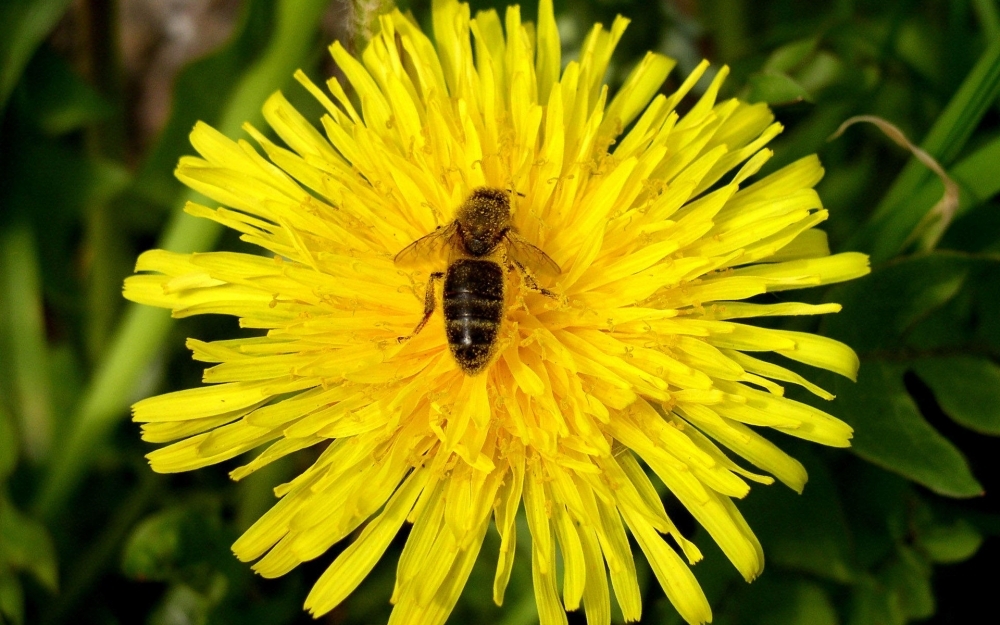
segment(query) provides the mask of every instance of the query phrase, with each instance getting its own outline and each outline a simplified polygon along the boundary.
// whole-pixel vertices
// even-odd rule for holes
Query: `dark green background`
[[[863,358],[858,384],[806,371],[839,397],[825,407],[857,429],[852,450],[828,450],[772,436],[807,465],[811,479],[801,497],[780,486],[756,487],[741,506],[765,547],[769,562],[762,578],[748,586],[675,501],[667,509],[707,554],[694,569],[713,604],[716,623],[784,625],[960,623],[995,605],[1000,514],[997,438],[1000,430],[1000,109],[1000,5],[994,0],[662,0],[557,0],[565,58],[571,58],[592,21],[608,24],[617,12],[633,18],[607,79],[614,87],[648,48],[678,59],[668,90],[702,58],[732,66],[724,95],[770,102],[787,131],[775,142],[771,169],[818,151],[828,171],[819,189],[832,215],[825,227],[835,251],[858,250],[872,254],[873,274],[852,283],[790,294],[799,301],[840,301],[845,311],[824,320],[773,322],[846,340]],[[226,478],[227,465],[174,476],[154,475],[142,458],[150,449],[127,418],[127,405],[139,397],[199,384],[200,370],[182,347],[185,336],[212,339],[237,336],[236,322],[227,318],[198,318],[172,323],[159,311],[129,312],[119,290],[138,253],[159,243],[190,249],[246,249],[232,234],[172,217],[187,194],[171,175],[195,120],[206,120],[234,137],[245,118],[259,122],[259,104],[280,87],[308,113],[316,108],[289,77],[299,66],[317,80],[332,70],[323,45],[342,28],[350,8],[321,0],[229,1],[233,32],[221,45],[185,63],[173,84],[169,117],[157,131],[143,135],[135,76],[122,61],[123,18],[138,0],[6,0],[0,4],[0,605],[0,622],[101,624],[308,623],[300,604],[332,552],[277,581],[262,580],[231,556],[228,545],[274,501],[269,489],[311,463],[310,451],[283,461],[237,485]],[[489,592],[498,540],[492,532],[451,623],[535,623],[527,539],[522,541],[505,607],[494,607]],[[871,126],[856,126],[834,142],[826,139],[846,118],[874,114],[895,124],[939,161],[961,188],[961,201],[936,248],[927,244],[921,220],[941,195],[942,183]],[[362,587],[323,623],[384,623],[401,536]],[[640,557],[646,623],[680,622]],[[428,24],[429,2],[402,3]],[[526,2],[522,15],[533,17],[537,4]],[[477,1],[474,9],[503,4]]]

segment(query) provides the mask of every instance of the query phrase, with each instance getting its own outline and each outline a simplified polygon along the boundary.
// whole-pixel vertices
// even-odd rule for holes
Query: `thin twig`
[[[855,124],[864,122],[873,124],[898,145],[909,151],[922,163],[940,178],[944,186],[944,193],[939,201],[924,215],[904,242],[902,248],[906,249],[916,241],[921,240],[921,251],[928,251],[934,249],[954,217],[959,205],[960,191],[958,184],[949,176],[934,157],[924,150],[911,142],[899,128],[883,118],[871,115],[859,115],[847,119],[827,140],[832,141],[840,137],[846,129]]]

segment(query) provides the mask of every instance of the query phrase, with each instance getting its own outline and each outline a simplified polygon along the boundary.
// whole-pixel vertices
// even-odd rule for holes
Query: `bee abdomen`
[[[443,309],[449,346],[460,367],[467,373],[474,374],[482,370],[488,363],[497,339],[504,310],[504,277],[500,266],[496,262],[482,260],[462,259],[454,263],[448,270],[444,287]]]
[[[449,320],[456,320],[466,318],[498,321],[502,317],[503,307],[503,300],[490,298],[467,292],[459,292],[451,295],[445,294],[444,311],[445,318]]]

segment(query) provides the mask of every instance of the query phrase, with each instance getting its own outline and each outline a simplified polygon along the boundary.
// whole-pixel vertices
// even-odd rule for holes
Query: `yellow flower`
[[[318,580],[305,604],[314,615],[329,612],[357,587],[406,521],[414,524],[398,564],[391,623],[443,624],[460,595],[492,519],[502,539],[492,594],[501,604],[515,552],[515,517],[522,500],[532,539],[532,575],[541,624],[566,623],[565,610],[585,609],[589,623],[610,622],[609,577],[626,621],[639,619],[642,604],[626,527],[644,553],[665,592],[687,623],[709,622],[711,610],[690,568],[703,556],[669,519],[645,467],[687,508],[748,581],[763,569],[762,549],[732,501],[749,493],[748,480],[768,484],[774,479],[749,471],[730,456],[738,456],[799,492],[807,480],[802,466],[755,430],[767,427],[820,444],[847,447],[852,429],[822,411],[782,396],[786,381],[830,400],[831,395],[786,368],[747,353],[768,352],[854,378],[859,361],[848,346],[812,334],[755,327],[741,320],[760,316],[834,313],[838,304],[741,303],[759,294],[848,280],[868,272],[865,255],[831,254],[819,225],[828,216],[813,188],[824,172],[811,156],[749,184],[773,153],[764,146],[781,131],[766,105],[716,99],[726,67],[685,115],[675,109],[708,69],[702,63],[670,97],[658,93],[674,62],[648,53],[612,98],[601,81],[627,20],[589,32],[578,59],[563,67],[551,0],[541,1],[537,26],[522,21],[518,7],[471,16],[467,5],[441,0],[433,5],[434,43],[398,10],[381,18],[381,31],[356,61],[336,42],[330,50],[357,97],[352,98],[335,78],[326,83],[333,99],[300,72],[295,76],[326,110],[319,131],[276,92],[263,109],[283,148],[249,125],[244,128],[258,146],[230,140],[200,123],[190,137],[200,156],[181,159],[178,178],[226,207],[186,206],[189,213],[225,224],[270,255],[143,253],[124,293],[132,301],[170,308],[176,318],[208,313],[235,315],[254,337],[208,343],[190,339],[195,360],[218,363],[204,371],[206,386],[142,400],[133,409],[147,442],[175,442],[148,455],[155,471],[175,473],[221,462],[268,443],[267,449],[230,475],[237,480],[282,456],[314,445],[323,448],[312,467],[275,491],[281,500],[234,544],[234,553],[265,577],[281,576],[367,525]],[[444,258],[417,271],[393,263],[406,245],[451,222],[472,192],[485,186],[510,199],[516,231],[561,266],[561,274],[536,278],[554,297],[532,287],[532,273],[507,270],[502,325],[483,373],[465,374],[450,351],[439,305],[424,330],[405,340],[422,317],[428,272],[448,269]]]

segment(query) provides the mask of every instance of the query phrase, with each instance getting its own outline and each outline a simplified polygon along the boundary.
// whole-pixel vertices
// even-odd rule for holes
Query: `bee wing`
[[[457,234],[457,221],[447,226],[438,228],[429,234],[416,240],[400,251],[394,258],[395,264],[403,267],[416,265],[425,260],[433,260],[443,257],[450,246],[454,244],[454,239]]]
[[[532,244],[511,229],[505,233],[508,253],[513,260],[520,264],[540,273],[553,276],[561,274],[561,270],[558,264],[553,261],[545,252]]]

